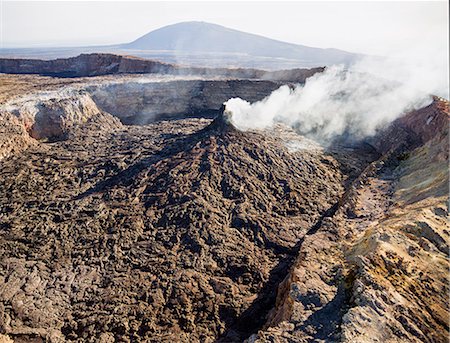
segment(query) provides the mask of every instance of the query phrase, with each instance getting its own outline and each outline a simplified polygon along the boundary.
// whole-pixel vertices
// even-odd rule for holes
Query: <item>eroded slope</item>
[[[279,289],[277,304],[269,316],[264,330],[249,338],[249,342],[277,341],[282,342],[336,341],[353,342],[446,342],[448,338],[449,297],[448,276],[449,265],[448,196],[448,101],[436,98],[432,104],[395,121],[390,128],[373,138],[372,142],[382,154],[381,158],[368,166],[343,196],[336,213],[323,221],[316,232],[310,232],[301,244],[300,253],[289,274]]]

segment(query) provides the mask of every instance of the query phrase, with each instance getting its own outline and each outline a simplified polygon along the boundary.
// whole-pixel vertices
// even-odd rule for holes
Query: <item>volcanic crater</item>
[[[3,92],[0,117],[0,333],[17,342],[141,342],[216,342],[319,341],[372,342],[373,338],[395,342],[409,341],[444,342],[448,331],[448,285],[447,281],[449,232],[446,228],[448,181],[447,167],[448,101],[436,97],[429,106],[400,118],[373,137],[357,142],[337,141],[325,148],[281,124],[265,130],[238,131],[224,116],[223,102],[235,96],[252,102],[262,99],[288,80],[210,78],[181,76],[104,76],[63,79],[34,75],[0,75],[8,90]],[[418,170],[426,163],[427,176]]]

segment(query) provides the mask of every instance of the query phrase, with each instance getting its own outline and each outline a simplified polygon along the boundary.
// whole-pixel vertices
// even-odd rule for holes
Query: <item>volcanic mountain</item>
[[[136,66],[139,70],[158,69],[168,69],[159,62],[181,64],[186,66],[219,68],[228,67],[237,67],[273,70],[320,67],[336,64],[349,64],[363,56],[361,55],[331,48],[327,49],[317,48],[283,42],[205,22],[182,22],[154,30],[129,43],[106,46],[99,46],[59,48],[0,49],[0,58],[15,59],[13,58],[39,59],[70,58],[81,54],[96,53],[104,63],[104,59],[112,59],[104,54],[130,55],[159,61],[149,67],[133,58],[125,57],[123,61],[118,61],[119,57],[115,57],[116,61],[109,67],[113,70],[117,69],[133,71]],[[63,60],[56,64],[56,70],[48,68],[49,72],[55,74]],[[73,76],[78,74],[69,73],[70,68],[80,69],[80,66],[71,67],[69,62],[67,74]],[[110,70],[97,68],[96,75],[101,74]],[[24,64],[22,70],[30,70],[30,66]],[[40,62],[40,67],[48,67],[45,62]]]
[[[294,59],[302,61],[306,64],[314,63],[319,66],[343,63],[347,64],[357,59],[359,55],[336,49],[323,49],[287,43],[248,33],[205,22],[182,22],[152,31],[130,43],[121,45],[120,48],[138,50],[158,50],[171,51],[175,53],[231,54]]]

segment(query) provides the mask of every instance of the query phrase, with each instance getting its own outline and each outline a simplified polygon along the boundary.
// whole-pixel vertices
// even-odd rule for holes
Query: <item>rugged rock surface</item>
[[[390,128],[371,141],[382,154],[381,158],[371,163],[352,185],[340,200],[336,213],[323,219],[315,230],[310,231],[301,243],[300,252],[289,274],[280,286],[276,305],[269,317],[264,330],[249,338],[249,342],[335,341],[350,342],[446,342],[449,334],[449,300],[448,272],[449,268],[448,193],[448,130],[449,114],[448,101],[436,98],[432,104],[420,110],[412,112],[393,123]]]
[[[37,77],[38,83],[44,79],[51,92],[30,94],[41,88],[26,81],[18,85],[17,97],[6,96],[1,108],[0,169],[0,342],[62,342],[66,341],[111,342],[117,341],[284,342],[337,341],[352,342],[445,342],[448,332],[448,302],[449,234],[447,225],[448,177],[448,102],[438,98],[426,108],[408,114],[365,144],[350,147],[338,145],[326,150],[281,125],[267,131],[239,132],[222,115],[213,121],[202,118],[163,121],[141,126],[126,126],[106,111],[95,91],[117,87],[116,83],[99,87],[83,80],[59,81]],[[260,97],[272,83],[185,80],[165,83],[169,85],[196,84],[173,106],[203,110],[212,108],[220,94],[238,91],[249,97]],[[138,92],[154,106],[167,103],[163,88],[144,87],[134,94],[125,90],[123,100],[131,109],[146,108],[135,104]],[[112,81],[106,77],[98,82]]]
[[[14,115],[5,111],[4,113],[0,113],[0,160],[11,155],[17,154],[24,150],[30,145],[36,143],[30,136],[22,122]]]
[[[9,109],[11,112],[24,127],[32,138],[39,140],[47,140],[52,141],[65,139],[73,128],[79,125],[87,122],[94,118],[98,121],[98,117],[103,116],[100,120],[107,125],[103,129],[111,129],[122,126],[120,122],[117,118],[103,114],[99,109],[88,93],[84,91],[78,91],[70,90],[66,92],[60,92],[56,95],[51,93],[47,99],[43,94],[40,98],[22,99],[17,104],[11,103],[4,108]]]
[[[110,54],[82,54],[76,57],[67,58],[63,58],[52,60],[24,59],[0,59],[0,73],[25,74],[40,74],[50,76],[69,77],[94,76],[121,73],[131,73],[135,72],[144,73],[165,73],[174,71],[174,66],[166,63],[125,56]]]
[[[37,145],[14,157],[2,160],[0,188],[11,195],[0,200],[1,253],[1,331],[16,339],[77,340],[101,340],[211,341],[220,336],[225,341],[242,340],[260,325],[274,298],[276,286],[296,251],[295,246],[307,230],[338,198],[343,191],[342,183],[346,177],[336,159],[319,149],[293,152],[286,148],[286,141],[302,138],[281,128],[268,134],[254,132],[242,133],[227,125],[201,120],[165,122],[142,127],[116,127],[101,131],[90,122],[77,126],[77,131],[66,140]]]

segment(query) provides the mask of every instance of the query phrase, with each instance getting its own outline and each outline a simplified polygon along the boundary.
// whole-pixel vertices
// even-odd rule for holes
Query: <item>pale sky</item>
[[[44,2],[6,1],[0,0],[1,4],[1,44],[3,48],[14,47],[75,46],[113,44],[129,42],[150,31],[169,24],[184,21],[205,21],[256,34],[288,42],[324,48],[337,48],[353,52],[384,55],[404,49],[431,43],[443,47],[447,46],[448,36],[448,1],[398,2],[379,1],[323,2],[318,1],[310,2],[303,1],[289,2],[239,2],[235,1],[221,2],[168,2],[139,1],[135,2],[103,1],[99,2],[83,1],[62,1]]]

